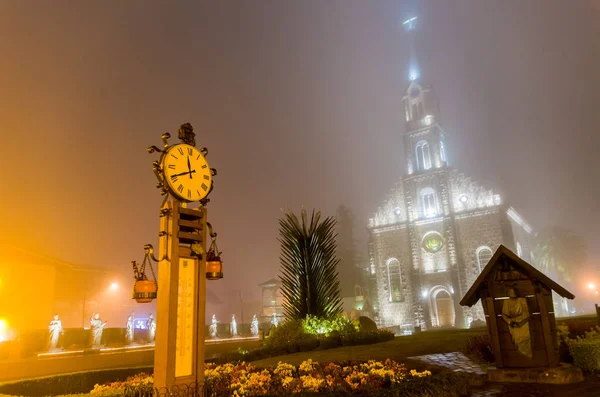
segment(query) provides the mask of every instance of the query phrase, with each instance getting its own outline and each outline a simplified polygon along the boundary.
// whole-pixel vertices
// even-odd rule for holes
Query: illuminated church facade
[[[411,64],[409,68],[409,84],[402,99],[406,127],[403,136],[405,155],[405,174],[392,188],[386,198],[369,221],[369,271],[375,291],[370,294],[377,314],[376,321],[382,327],[399,327],[399,332],[410,333],[417,327],[424,329],[449,326],[468,327],[473,320],[485,320],[481,303],[471,308],[460,307],[459,302],[500,245],[504,245],[526,260],[533,262],[532,227],[493,190],[487,188],[450,166],[446,149],[447,136],[440,123],[438,98],[432,88],[420,82],[417,64],[411,40]],[[415,19],[408,21],[409,35]]]

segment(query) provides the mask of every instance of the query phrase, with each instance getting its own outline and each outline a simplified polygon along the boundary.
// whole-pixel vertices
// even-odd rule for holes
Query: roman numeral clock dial
[[[205,158],[200,151],[191,145],[183,144],[177,144],[168,149],[163,158],[163,171],[165,181],[172,195],[177,198],[183,201],[200,201],[208,195],[212,182],[212,175],[211,170]]]

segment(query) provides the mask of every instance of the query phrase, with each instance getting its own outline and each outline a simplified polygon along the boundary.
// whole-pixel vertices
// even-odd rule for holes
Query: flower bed
[[[218,396],[229,395],[237,397],[248,396],[280,396],[295,393],[369,393],[373,391],[386,389],[391,390],[400,385],[432,376],[430,371],[409,370],[404,365],[388,359],[384,362],[370,361],[366,363],[342,364],[331,363],[324,365],[309,359],[298,367],[280,362],[275,368],[259,369],[247,363],[218,365],[209,363],[205,365],[205,384],[209,396]],[[104,385],[98,385],[92,390],[91,395],[133,387],[148,390],[152,388],[153,380],[151,375],[141,374],[130,378],[123,382],[115,382]]]

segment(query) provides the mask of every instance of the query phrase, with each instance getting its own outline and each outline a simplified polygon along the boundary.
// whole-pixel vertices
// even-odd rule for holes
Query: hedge
[[[600,338],[588,338],[582,339],[580,338],[575,340],[571,340],[568,342],[569,352],[573,358],[573,362],[575,365],[583,370],[590,371],[595,371],[600,370]]]
[[[247,352],[241,352],[225,354],[219,357],[206,361],[216,363],[239,362],[243,361],[250,362],[277,356],[316,350],[323,350],[347,346],[365,345],[379,343],[394,339],[394,334],[388,331],[363,332],[359,331],[351,334],[343,335],[333,332],[328,336],[323,336],[309,335],[288,340],[284,343],[269,343],[258,349]],[[270,337],[264,342],[269,342]]]
[[[93,389],[96,384],[102,384],[118,380],[124,380],[128,377],[144,372],[149,373],[153,373],[153,367],[145,367],[143,368],[131,368],[84,372],[40,378],[8,383],[0,384],[0,394],[6,394],[11,395],[37,397],[62,395],[72,393],[88,393]],[[108,397],[108,395],[99,397]]]

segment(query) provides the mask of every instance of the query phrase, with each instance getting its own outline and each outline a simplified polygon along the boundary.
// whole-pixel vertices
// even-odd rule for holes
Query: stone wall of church
[[[532,233],[528,232],[528,226],[519,225],[518,223],[509,217],[507,218],[510,223],[513,241],[507,242],[506,247],[510,249],[515,253],[520,254],[521,259],[535,266],[534,259],[532,258],[533,244],[534,244],[533,239]]]
[[[457,215],[455,219],[457,242],[460,260],[459,279],[459,283],[460,287],[459,296],[464,296],[479,274],[481,270],[477,258],[477,250],[481,247],[489,247],[493,254],[504,241],[502,224],[504,215],[499,206],[495,209],[478,211]],[[468,326],[471,320],[485,320],[481,303],[477,303],[473,308],[465,308],[465,322],[464,326]]]
[[[372,230],[372,243],[371,247],[373,259],[376,265],[376,272],[375,276],[377,287],[377,297],[379,317],[379,325],[385,327],[389,327],[412,322],[412,287],[410,282],[411,268],[411,253],[407,228],[405,225],[397,225],[385,228],[380,228]],[[390,302],[390,294],[387,270],[387,263],[395,258],[399,263],[402,283],[402,302]]]

